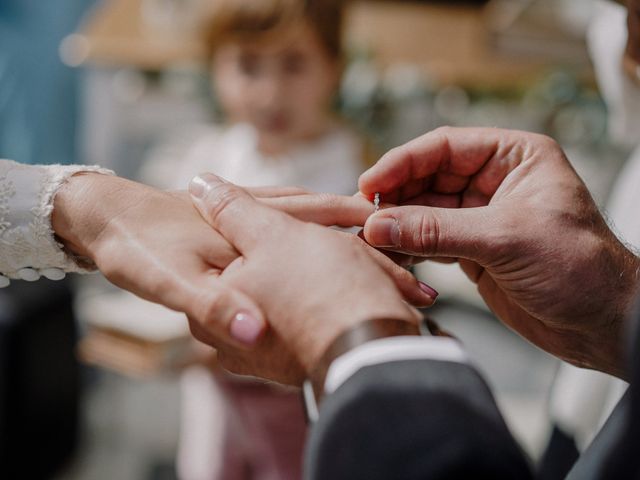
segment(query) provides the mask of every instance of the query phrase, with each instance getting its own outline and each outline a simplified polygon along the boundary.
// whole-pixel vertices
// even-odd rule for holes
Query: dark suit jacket
[[[529,479],[533,477],[527,460],[509,432],[484,381],[470,365],[431,360],[406,360],[367,367],[360,370],[323,401],[321,406],[320,419],[312,429],[305,458],[305,479],[310,480],[394,480]],[[640,391],[640,354],[635,354],[632,386],[598,437],[577,462],[568,479],[575,480],[640,478]],[[635,334],[635,343],[634,352],[640,351],[640,338]]]

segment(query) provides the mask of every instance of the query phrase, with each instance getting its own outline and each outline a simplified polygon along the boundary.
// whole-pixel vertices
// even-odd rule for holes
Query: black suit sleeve
[[[361,369],[323,402],[319,420],[311,432],[305,459],[305,479],[310,480],[389,480],[530,479],[531,475],[527,461],[508,430],[484,381],[472,367],[464,364],[430,360],[410,360],[382,364]]]
[[[598,480],[621,479],[640,479],[640,456],[637,449],[640,444],[640,300],[638,300],[628,323],[629,358],[630,362],[629,370],[630,386],[596,437],[586,450],[568,475],[567,480]]]

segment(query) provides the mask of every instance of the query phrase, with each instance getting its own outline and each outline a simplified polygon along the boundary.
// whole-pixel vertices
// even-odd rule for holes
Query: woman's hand
[[[261,310],[252,299],[245,294],[218,281],[219,273],[239,256],[233,247],[204,222],[186,194],[166,193],[120,178],[96,174],[74,175],[55,197],[52,223],[54,230],[71,252],[92,259],[105,277],[113,283],[146,299],[188,314],[198,328],[207,331],[208,335],[218,343],[245,348],[253,347],[264,334],[267,326]]]
[[[162,192],[146,186],[119,178],[97,174],[81,174],[73,177],[61,188],[55,198],[52,225],[57,235],[72,253],[91,259],[111,282],[136,294],[141,297],[187,314],[191,320],[191,327],[198,336],[207,338],[209,344],[225,348],[253,348],[264,336],[267,326],[263,313],[255,301],[240,290],[219,281],[219,274],[238,257],[238,252],[217,232],[206,223],[194,207],[188,194]],[[398,267],[354,235],[348,235],[349,241],[371,255],[394,280],[409,301],[423,307],[432,304],[435,297],[408,272]]]
[[[258,202],[248,192],[206,173],[194,180],[190,188],[196,205],[205,219],[231,243],[242,255],[224,270],[219,279],[229,288],[237,289],[254,299],[265,313],[271,328],[255,355],[232,349],[219,349],[220,360],[227,368],[240,373],[258,375],[289,383],[299,383],[312,369],[332,341],[351,326],[370,319],[389,318],[417,322],[421,316],[405,303],[399,290],[385,271],[360,244],[353,242],[340,232],[297,220],[290,216]],[[209,342],[204,335],[201,340]]]
[[[361,192],[368,197],[380,191],[383,200],[403,206],[383,210],[371,216],[365,226],[365,238],[371,245],[409,255],[458,259],[463,270],[478,286],[478,290],[492,310],[508,325],[540,347],[577,365],[596,368],[622,377],[624,371],[622,336],[625,318],[638,286],[639,260],[617,240],[604,221],[585,186],[570,165],[559,146],[550,138],[528,133],[491,129],[464,129],[442,128],[391,151],[359,179]]]
[[[350,196],[322,193],[316,193],[295,187],[260,187],[246,189],[250,194],[266,205],[289,214],[300,220],[327,226],[335,226],[347,228],[364,226],[367,219],[374,211],[374,204],[360,195]]]

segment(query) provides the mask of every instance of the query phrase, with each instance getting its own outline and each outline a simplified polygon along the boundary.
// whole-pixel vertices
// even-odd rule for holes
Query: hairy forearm
[[[612,280],[601,293],[600,302],[603,308],[599,313],[601,320],[594,322],[595,327],[583,335],[576,335],[577,341],[574,351],[569,354],[573,356],[573,364],[602,371],[623,379],[628,379],[628,358],[627,353],[630,346],[627,341],[630,327],[631,313],[640,292],[640,258],[615,239],[609,247],[611,254],[610,268],[613,273],[608,277]]]

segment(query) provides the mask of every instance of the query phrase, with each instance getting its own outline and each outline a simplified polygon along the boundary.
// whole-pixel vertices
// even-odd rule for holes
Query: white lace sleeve
[[[0,160],[0,286],[7,286],[9,278],[17,278],[25,280],[36,280],[42,275],[52,279],[64,278],[64,272],[88,272],[96,269],[86,259],[72,258],[55,239],[51,224],[51,216],[55,194],[68,178],[74,174],[87,171],[109,174],[114,173],[95,166],[81,166],[77,165],[65,166],[58,165],[44,166],[23,165],[9,160]]]

